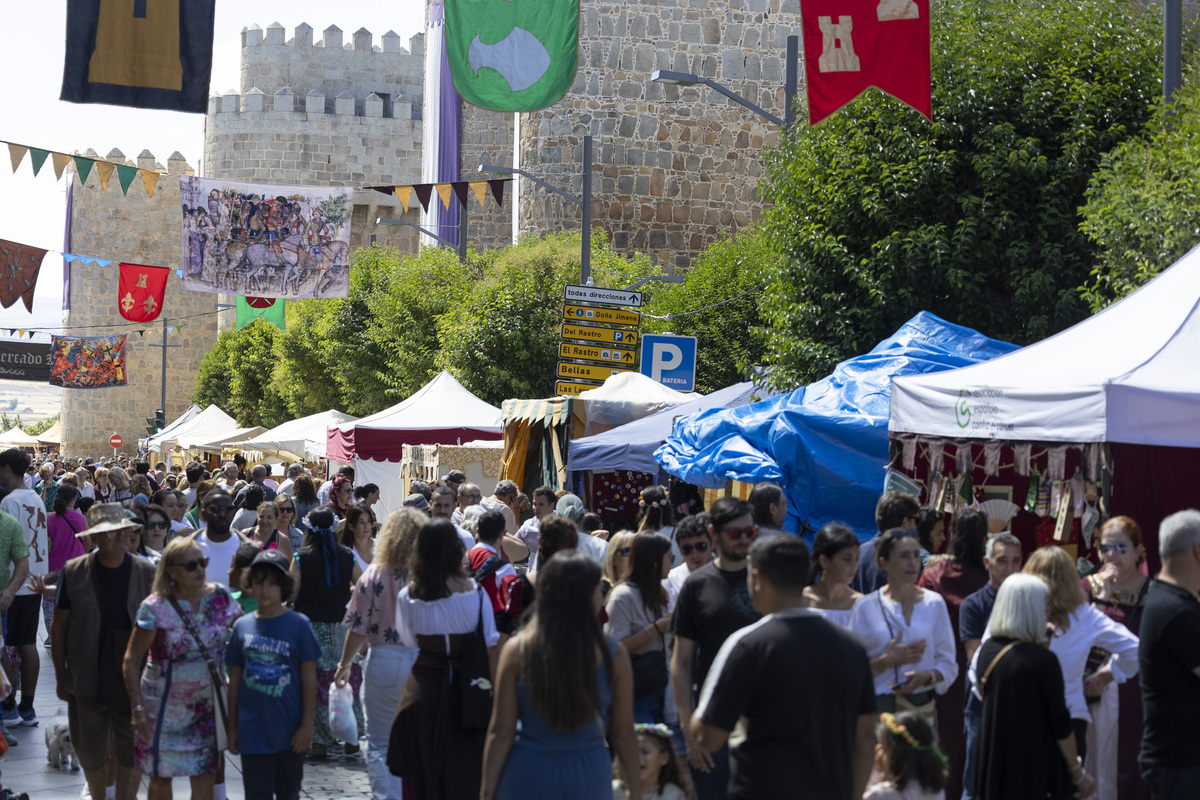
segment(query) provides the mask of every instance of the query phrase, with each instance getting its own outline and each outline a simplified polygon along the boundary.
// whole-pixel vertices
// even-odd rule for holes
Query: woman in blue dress
[[[638,745],[633,725],[633,680],[629,657],[621,643],[604,636],[598,619],[602,603],[600,566],[583,552],[557,552],[539,571],[534,613],[528,624],[504,646],[499,660],[491,721],[487,735],[481,800],[612,800],[612,772],[607,740],[617,756],[624,784],[631,798],[641,798]]]

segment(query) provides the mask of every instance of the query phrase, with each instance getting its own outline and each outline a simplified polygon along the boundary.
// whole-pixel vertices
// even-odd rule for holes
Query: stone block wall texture
[[[107,442],[114,431],[124,437],[123,452],[135,452],[138,438],[146,437],[145,422],[160,406],[161,378],[161,349],[149,345],[161,343],[162,319],[179,320],[184,329],[168,336],[168,343],[182,346],[168,349],[166,415],[169,422],[187,409],[199,363],[214,342],[217,330],[216,295],[186,291],[174,270],[181,267],[180,199],[178,176],[194,172],[177,152],[170,157],[152,198],[148,198],[138,178],[125,196],[114,178],[102,190],[94,169],[85,184],[73,173],[73,198],[70,220],[69,252],[171,268],[160,318],[151,323],[131,323],[120,316],[117,304],[119,270],[116,263],[104,267],[71,263],[70,308],[63,321],[68,335],[103,336],[127,332],[127,386],[92,390],[64,389],[62,396],[62,453],[97,456],[112,452]],[[101,157],[90,149],[84,155],[145,168],[164,170],[151,153],[143,151],[134,163],[116,149]],[[83,326],[94,330],[71,330]]]
[[[511,166],[513,162],[514,140],[514,114],[483,109],[463,102],[461,124],[460,174],[464,180],[495,178],[500,176],[476,172],[481,163]],[[509,183],[506,188],[502,207],[496,205],[489,191],[483,209],[471,201],[468,210],[468,240],[474,247],[485,248],[508,244],[512,239],[512,208],[515,201],[513,189],[515,184]]]
[[[594,224],[607,229],[617,250],[650,253],[672,268],[686,269],[701,250],[728,229],[742,228],[760,216],[764,206],[755,189],[763,174],[762,147],[778,143],[776,126],[705,87],[683,87],[649,82],[655,68],[693,73],[718,80],[775,115],[783,117],[784,55],[787,35],[801,35],[799,0],[585,0],[581,4],[579,66],[574,84],[561,102],[545,110],[520,115],[521,167],[572,193],[580,194],[582,137],[592,134],[595,154],[592,211]],[[524,180],[519,193],[519,218],[521,229],[542,232],[579,228],[580,209]]]

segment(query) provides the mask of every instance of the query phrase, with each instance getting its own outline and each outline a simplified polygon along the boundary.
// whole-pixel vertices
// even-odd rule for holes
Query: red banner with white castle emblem
[[[811,124],[816,124],[873,86],[906,103],[932,120],[929,0],[802,0],[801,4],[807,86]]]
[[[122,317],[133,322],[151,322],[161,313],[169,269],[162,267],[121,263],[119,274],[118,307]]]

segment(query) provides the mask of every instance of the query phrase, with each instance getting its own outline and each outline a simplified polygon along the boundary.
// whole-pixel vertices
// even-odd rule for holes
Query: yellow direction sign
[[[640,337],[638,332],[621,329],[585,325],[563,324],[561,330],[562,338],[580,340],[602,344],[615,344],[633,347],[637,345]]]
[[[607,364],[620,364],[632,368],[637,367],[638,357],[635,351],[615,348],[574,344],[564,341],[560,346],[560,354],[561,358],[591,361],[597,361]]]
[[[564,305],[563,318],[569,321],[582,321],[607,324],[638,326],[640,322],[640,313],[625,311],[620,309],[572,305]]]
[[[560,396],[571,397],[578,396],[581,392],[596,388],[601,384],[595,383],[586,383],[558,381],[555,388],[556,396]]]
[[[582,364],[559,362],[557,376],[561,378],[592,380],[602,382],[615,373],[635,371],[636,369],[616,366]]]

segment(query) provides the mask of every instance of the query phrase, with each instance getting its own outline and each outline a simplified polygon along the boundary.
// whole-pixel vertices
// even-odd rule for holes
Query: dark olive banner
[[[0,379],[31,381],[45,383],[49,382],[51,367],[50,349],[52,345],[46,344],[16,342],[9,340],[0,340]]]

